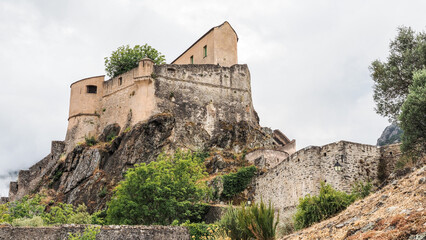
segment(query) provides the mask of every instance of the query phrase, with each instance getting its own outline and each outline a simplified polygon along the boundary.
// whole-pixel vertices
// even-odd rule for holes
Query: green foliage
[[[127,45],[118,47],[117,50],[112,52],[110,58],[105,57],[105,70],[108,76],[113,77],[117,76],[130,70],[138,66],[139,61],[147,57],[154,61],[155,64],[165,64],[165,56],[163,55],[155,49],[145,43],[144,45],[135,45],[132,49]]]
[[[42,218],[43,217],[38,216],[34,216],[31,218],[18,218],[13,220],[12,223],[13,226],[20,226],[35,227],[39,227],[44,226],[44,222]]]
[[[421,158],[426,154],[426,69],[415,72],[413,78],[413,82],[409,88],[409,93],[406,100],[403,105],[400,117],[401,127],[403,130],[401,151],[406,154],[414,158],[414,159]]]
[[[117,136],[118,135],[114,132],[110,133],[106,138],[106,142],[110,142],[114,140]]]
[[[221,197],[221,198],[225,199],[229,199],[233,197],[244,190],[250,182],[256,171],[257,170],[255,166],[251,166],[247,167],[243,167],[238,170],[237,173],[232,173],[222,176],[223,180],[223,191]]]
[[[334,215],[347,208],[350,204],[356,200],[356,196],[339,191],[335,190],[329,184],[321,183],[321,187],[320,192],[318,196],[314,196],[308,195],[303,198],[299,198],[299,203],[297,207],[297,211],[294,217],[295,225],[295,229],[301,229],[309,226],[316,222],[321,221]]]
[[[96,144],[97,142],[97,141],[94,136],[90,137],[85,137],[85,142],[87,146],[92,146]]]
[[[57,205],[52,207],[49,212],[45,213],[43,216],[44,222],[50,225],[65,224],[88,224],[92,223],[92,218],[88,212],[87,213],[87,208],[84,204],[80,205],[74,210],[73,205],[64,203],[58,203]]]
[[[219,222],[219,226],[226,232],[227,236],[233,240],[242,239],[252,239],[271,240],[275,239],[276,231],[279,220],[279,214],[275,218],[275,211],[273,206],[270,202],[267,207],[262,200],[260,204],[254,204],[246,207],[243,203],[240,208],[235,208],[229,207],[227,211]]]
[[[68,240],[96,240],[96,236],[100,233],[100,227],[98,226],[87,226],[82,234],[80,233],[75,233],[73,234],[69,233]]]
[[[101,190],[100,192],[99,190],[98,197],[101,198],[102,198],[106,196],[108,192],[107,187],[103,187]]]
[[[98,211],[92,214],[91,219],[92,217],[92,224],[103,225],[105,224],[106,212],[106,210],[102,210]]]
[[[124,180],[117,186],[113,197],[108,205],[107,220],[108,224],[125,224],[129,225],[140,224],[148,225],[152,224],[169,225],[175,220],[182,222],[189,220],[193,222],[200,221],[204,213],[207,209],[207,205],[200,202],[208,196],[208,190],[205,182],[200,180],[206,176],[205,167],[200,158],[190,152],[177,151],[173,156],[168,156],[164,154],[160,155],[157,160],[148,164],[142,163],[127,171]]]
[[[374,82],[374,100],[376,103],[376,112],[381,115],[388,118],[392,121],[396,122],[401,111],[401,107],[407,96],[409,91],[409,87],[412,83],[413,79],[413,72],[425,68],[426,64],[426,33],[422,32],[417,34],[409,27],[399,27],[397,36],[390,44],[390,53],[385,63],[378,60],[374,61],[370,66],[371,76]]]
[[[356,182],[355,182],[352,187],[352,191],[351,194],[357,199],[361,199],[366,197],[371,193],[373,185],[369,181],[365,182],[360,181]]]
[[[191,239],[198,240],[212,240],[216,239],[215,235],[219,230],[219,226],[215,224],[205,224],[204,222],[200,223],[191,223],[188,221],[180,225],[188,228],[191,238]]]
[[[34,216],[41,216],[44,212],[46,206],[40,202],[42,201],[42,195],[36,195],[32,198],[27,197],[29,196],[25,196],[20,200],[12,202],[6,204],[7,206],[7,211],[4,211],[4,215],[1,218],[6,222],[12,223],[14,219],[32,218]]]

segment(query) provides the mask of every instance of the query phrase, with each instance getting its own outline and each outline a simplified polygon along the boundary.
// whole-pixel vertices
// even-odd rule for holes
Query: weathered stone
[[[182,227],[162,226],[116,226],[112,225],[110,226],[100,226],[100,232],[97,234],[96,239],[101,240],[129,239],[130,240],[136,239],[141,240],[161,240],[165,239],[176,240],[189,240],[190,236],[187,228]],[[23,240],[47,240],[68,239],[69,233],[82,233],[87,226],[88,225],[63,225],[51,227],[13,227],[9,225],[0,225],[0,240],[18,239]]]
[[[107,125],[103,131],[101,135],[99,135],[98,140],[103,142],[107,142],[113,140],[111,139],[119,135],[121,128],[117,123],[115,123],[113,124]]]

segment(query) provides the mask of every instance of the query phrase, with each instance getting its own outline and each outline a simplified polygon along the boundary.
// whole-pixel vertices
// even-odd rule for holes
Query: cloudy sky
[[[213,26],[229,21],[239,35],[238,51],[240,63],[248,64],[251,72],[253,101],[263,126],[279,129],[289,137],[296,139],[298,149],[311,145],[321,145],[340,140],[346,140],[370,144],[375,144],[382,131],[388,124],[387,120],[375,114],[372,96],[372,83],[367,66],[375,59],[386,59],[389,41],[394,37],[398,26],[410,26],[417,31],[426,30],[426,1],[360,0],[317,0],[303,1],[291,0],[257,1],[244,0],[222,1],[185,0],[181,1],[105,0],[76,0],[72,1],[52,0],[0,0],[0,177],[10,171],[29,167],[49,153],[51,140],[64,140],[66,132],[70,84],[79,79],[104,74],[104,58],[119,46],[126,44],[134,45],[147,43],[162,52],[169,63]],[[6,188],[0,186],[0,196],[7,193]]]

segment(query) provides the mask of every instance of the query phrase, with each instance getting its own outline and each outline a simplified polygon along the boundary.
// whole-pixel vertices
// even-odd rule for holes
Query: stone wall
[[[61,141],[52,141],[51,149],[51,153],[40,161],[38,162],[27,170],[23,170],[19,171],[18,178],[17,182],[11,182],[9,192],[9,199],[7,200],[13,201],[19,199],[37,189],[42,179],[52,168],[56,163],[55,159],[60,159],[60,155],[64,152],[65,143]]]
[[[161,240],[165,239],[174,240],[189,240],[190,236],[187,228],[182,227],[160,226],[102,226],[99,233],[96,238],[98,240],[113,240],[117,239],[142,240]],[[13,227],[9,225],[0,225],[0,240],[18,239],[23,240],[49,240],[68,239],[69,233],[83,233],[86,225],[64,225],[52,227]]]
[[[271,169],[266,173],[258,177],[254,181],[254,185],[255,189],[253,197],[256,202],[262,198],[267,201],[271,200],[275,207],[281,211],[283,218],[289,217],[294,211],[300,197],[304,197],[308,194],[315,195],[319,193],[320,185],[322,181],[332,185],[336,189],[349,192],[353,183],[359,181],[368,181],[378,182],[379,165],[381,161],[381,154],[384,150],[375,146],[342,141],[320,147],[312,146],[300,150],[286,158],[279,152],[274,153],[270,151],[262,155],[258,151],[256,157],[260,154],[267,161],[280,162],[277,166]],[[334,169],[334,164],[338,161],[343,169],[339,172]],[[393,146],[394,155],[398,154],[399,149]],[[391,165],[395,163],[390,161],[386,164]],[[391,166],[387,169],[394,169]]]

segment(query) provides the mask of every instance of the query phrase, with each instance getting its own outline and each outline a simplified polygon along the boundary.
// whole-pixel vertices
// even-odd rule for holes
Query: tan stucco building
[[[238,65],[237,48],[238,37],[235,31],[229,23],[226,20],[224,23],[211,29],[200,38],[170,64],[218,64],[221,66],[229,67],[237,63]]]

